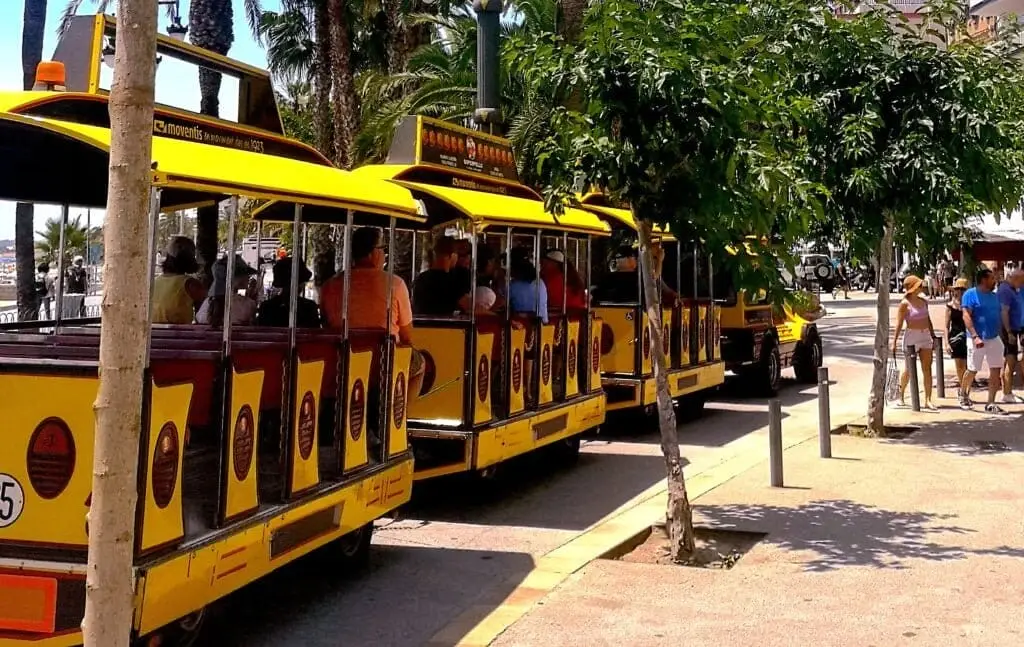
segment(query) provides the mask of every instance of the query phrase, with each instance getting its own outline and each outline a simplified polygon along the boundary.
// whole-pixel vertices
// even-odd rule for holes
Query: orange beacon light
[[[38,91],[66,91],[66,73],[64,64],[62,62],[50,61],[43,61],[38,64],[34,83],[33,90]]]

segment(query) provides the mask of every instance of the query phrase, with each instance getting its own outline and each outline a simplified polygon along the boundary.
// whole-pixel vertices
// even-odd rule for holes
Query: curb
[[[468,608],[432,637],[427,644],[431,647],[484,647],[528,613],[539,602],[576,572],[595,560],[614,555],[665,514],[667,483],[659,482],[633,498],[586,530],[535,560],[534,567],[525,577],[513,576],[505,581],[511,591],[499,605],[475,605]],[[687,477],[686,488],[691,502],[768,460],[762,452],[747,452],[729,458],[714,466]],[[784,451],[817,438],[817,430],[812,434],[784,445]]]

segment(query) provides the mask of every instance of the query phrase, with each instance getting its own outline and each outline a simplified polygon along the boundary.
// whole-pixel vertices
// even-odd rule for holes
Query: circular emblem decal
[[[298,420],[297,436],[298,448],[302,460],[307,460],[310,458],[315,441],[316,402],[312,391],[306,391],[302,398]]]
[[[482,355],[479,360],[477,374],[477,390],[478,396],[481,402],[486,401],[489,385],[489,363],[487,355]]]
[[[15,523],[23,512],[25,500],[24,491],[20,483],[11,474],[0,473],[0,528],[8,527]]]
[[[681,349],[683,353],[687,352],[689,348],[689,334],[690,332],[687,324],[683,323],[681,327]]]
[[[392,414],[395,428],[400,428],[404,425],[406,410],[406,376],[400,371],[396,377],[393,394],[392,407]]]
[[[353,385],[349,403],[349,417],[350,435],[353,441],[357,441],[360,439],[363,429],[366,399],[365,388],[362,379],[357,379]]]
[[[240,481],[244,480],[248,475],[252,465],[255,442],[254,423],[254,417],[250,405],[244,405],[241,409],[236,420],[233,438],[233,467],[236,478]]]
[[[26,460],[30,484],[39,496],[46,500],[54,499],[62,493],[70,482],[74,469],[76,454],[74,439],[68,426],[63,419],[52,417],[44,420],[38,425],[30,438]]]
[[[522,384],[522,358],[520,349],[516,348],[514,352],[512,360],[512,383],[515,392],[519,392]]]
[[[551,350],[550,345],[545,344],[542,351],[542,362],[541,366],[542,370],[542,379],[545,384],[549,383],[551,375]]]
[[[670,351],[670,335],[666,334],[666,330],[663,328],[662,334],[662,338],[663,354],[669,355]]]
[[[570,378],[574,378],[577,370],[577,352],[576,347],[577,345],[575,341],[571,341],[568,343],[567,354],[568,374]]]
[[[600,368],[600,360],[601,352],[600,340],[595,337],[593,343],[591,362],[593,372],[598,372]]]
[[[164,424],[159,433],[155,444],[152,465],[152,489],[155,502],[160,509],[166,508],[169,504],[175,488],[177,479],[179,450],[178,444],[179,440],[177,428],[172,421]]]
[[[650,329],[647,327],[645,327],[643,333],[642,345],[643,355],[645,358],[650,356],[651,342],[651,338]]]
[[[698,348],[704,348],[706,343],[706,324],[704,320],[699,321],[698,335],[699,334],[698,344]]]

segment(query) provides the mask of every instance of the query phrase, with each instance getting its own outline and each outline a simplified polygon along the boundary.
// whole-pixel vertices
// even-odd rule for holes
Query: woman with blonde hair
[[[905,367],[900,376],[900,393],[899,406],[906,407],[905,395],[909,379],[910,360],[907,351],[910,346],[914,347],[920,360],[925,399],[924,408],[930,410],[938,410],[932,402],[932,381],[931,366],[935,335],[933,326],[930,318],[928,301],[921,295],[924,290],[924,281],[916,275],[909,275],[904,280],[904,297],[900,302],[897,314],[897,321],[892,348],[894,356],[897,350],[900,333],[906,328],[903,340],[903,348],[906,359]]]

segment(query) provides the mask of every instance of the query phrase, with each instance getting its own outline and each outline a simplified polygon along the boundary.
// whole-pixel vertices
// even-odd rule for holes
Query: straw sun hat
[[[910,275],[905,278],[903,282],[904,294],[908,296],[915,294],[923,285],[923,280],[919,277],[915,275]]]

